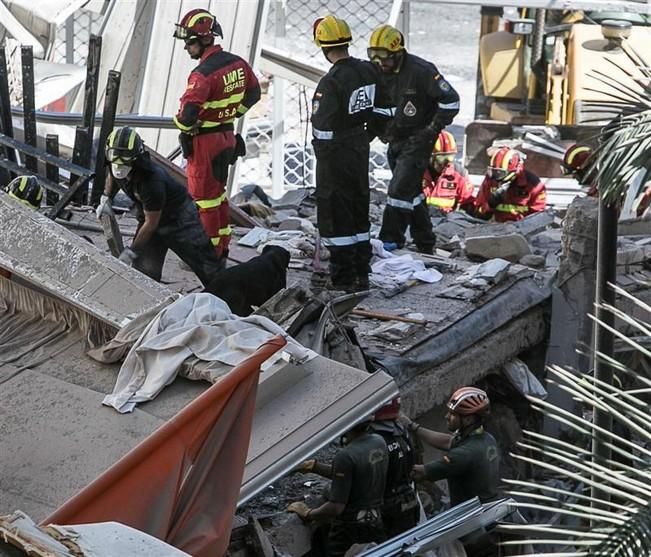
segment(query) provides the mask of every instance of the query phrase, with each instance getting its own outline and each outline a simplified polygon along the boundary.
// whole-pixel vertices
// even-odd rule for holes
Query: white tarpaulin
[[[269,319],[259,316],[239,317],[232,314],[225,302],[211,294],[198,293],[185,296],[162,310],[147,326],[127,355],[119,373],[113,392],[104,398],[103,404],[113,407],[121,413],[132,411],[137,403],[152,400],[163,388],[174,380],[185,360],[193,356],[214,363],[209,367],[216,378],[227,372],[256,351],[265,342],[275,335],[287,336],[285,331]],[[281,355],[285,353],[297,361],[305,361],[314,357],[315,353],[289,338],[285,350],[266,362],[262,370],[272,372],[273,365],[286,365]]]

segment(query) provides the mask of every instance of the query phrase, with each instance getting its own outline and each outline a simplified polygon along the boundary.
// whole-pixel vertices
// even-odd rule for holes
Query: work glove
[[[304,473],[312,473],[314,470],[317,460],[315,459],[310,459],[303,461],[296,469],[297,472]]]
[[[507,182],[502,184],[491,193],[488,200],[488,203],[491,208],[494,208],[502,202],[511,183]]]
[[[424,465],[414,465],[411,472],[411,478],[415,481],[421,481],[425,479],[426,479],[425,470],[425,469]]]
[[[287,511],[296,513],[302,520],[307,521],[308,519],[308,514],[311,509],[310,509],[306,503],[302,502],[293,502],[287,507]]]
[[[106,195],[102,194],[98,205],[95,211],[98,219],[100,219],[103,214],[112,214],[112,203],[110,197]]]
[[[246,154],[246,145],[244,139],[240,134],[236,134],[235,137],[236,143],[234,149],[232,158],[230,162],[231,165],[235,163],[239,157],[244,157]]]
[[[118,259],[129,266],[132,266],[134,262],[137,258],[137,253],[130,248],[125,248],[121,253]]]

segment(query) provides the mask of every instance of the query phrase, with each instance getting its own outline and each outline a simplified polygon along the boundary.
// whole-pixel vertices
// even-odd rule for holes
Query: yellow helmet
[[[313,25],[313,35],[315,44],[322,48],[349,45],[352,41],[352,37],[350,29],[348,25],[343,19],[339,19],[332,15],[328,15],[322,18],[318,18]]]
[[[369,49],[383,49],[392,53],[396,53],[404,49],[404,36],[398,29],[388,24],[384,24],[374,29],[369,40]]]

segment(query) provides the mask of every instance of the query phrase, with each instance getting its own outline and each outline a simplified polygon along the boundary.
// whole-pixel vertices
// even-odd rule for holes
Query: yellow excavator
[[[541,176],[552,177],[561,175],[557,160],[564,145],[592,138],[597,130],[617,113],[616,105],[604,107],[606,101],[616,101],[619,94],[617,84],[631,79],[625,73],[642,75],[627,53],[632,53],[640,59],[639,65],[651,66],[651,5],[645,2],[569,1],[519,1],[513,17],[505,19],[503,7],[484,0],[482,8],[475,120],[466,127],[465,164],[471,173],[483,173],[488,161],[486,149],[494,143],[509,142],[528,153],[528,167]]]

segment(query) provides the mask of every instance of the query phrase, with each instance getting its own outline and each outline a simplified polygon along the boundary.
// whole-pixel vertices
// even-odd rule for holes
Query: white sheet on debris
[[[381,241],[372,238],[371,242],[373,254],[371,265],[372,272],[369,277],[370,282],[374,285],[383,288],[390,288],[398,286],[412,279],[417,279],[427,283],[439,282],[442,278],[442,274],[434,269],[427,269],[423,261],[419,260],[408,254],[397,256],[385,250],[384,249]]]
[[[151,400],[167,385],[173,381],[184,361],[193,355],[200,359],[219,364],[210,368],[220,375],[227,372],[256,351],[265,342],[275,335],[287,336],[285,331],[269,319],[259,316],[239,317],[232,314],[224,301],[210,294],[198,293],[188,295],[169,305],[158,314],[145,329],[127,355],[119,373],[113,392],[104,398],[103,404],[113,407],[121,413],[131,412],[137,403]],[[284,354],[295,361],[306,361],[316,356],[314,352],[287,338],[287,346],[264,363],[263,370],[273,371],[273,367],[285,365]]]

